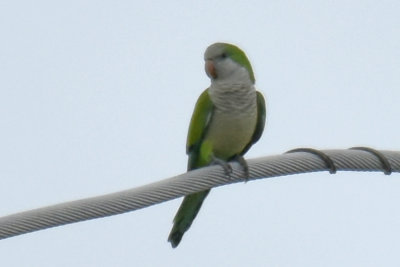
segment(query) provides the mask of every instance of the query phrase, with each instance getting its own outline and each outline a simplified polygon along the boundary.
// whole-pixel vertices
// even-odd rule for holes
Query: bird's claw
[[[214,156],[213,155],[212,162],[215,165],[220,165],[223,169],[225,173],[230,178],[233,171],[232,166],[226,161],[221,159]],[[232,160],[238,162],[242,169],[244,173],[244,178],[246,183],[249,179],[249,168],[247,162],[244,158],[244,157],[240,155],[236,155]]]
[[[230,178],[233,171],[231,165],[227,162],[221,159],[214,156],[213,155],[212,162],[214,165],[218,165],[222,167],[225,173]]]

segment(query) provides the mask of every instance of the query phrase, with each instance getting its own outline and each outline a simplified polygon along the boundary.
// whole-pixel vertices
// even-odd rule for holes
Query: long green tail
[[[199,211],[205,198],[206,198],[210,190],[206,190],[186,196],[185,196],[183,201],[174,219],[174,224],[167,241],[171,242],[172,247],[174,248],[178,246],[184,234],[190,227],[192,223]]]

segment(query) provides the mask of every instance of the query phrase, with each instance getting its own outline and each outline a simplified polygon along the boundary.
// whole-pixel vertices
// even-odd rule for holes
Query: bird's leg
[[[240,166],[241,166],[243,171],[245,175],[244,179],[245,179],[246,183],[248,181],[249,177],[249,168],[247,162],[242,155],[237,155],[232,159],[237,162],[238,162]]]
[[[226,161],[216,157],[213,154],[212,159],[212,164],[216,165],[220,165],[223,169],[226,175],[230,177],[232,172],[232,168],[230,164]]]

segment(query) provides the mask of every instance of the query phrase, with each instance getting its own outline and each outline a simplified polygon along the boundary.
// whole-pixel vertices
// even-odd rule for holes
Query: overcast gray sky
[[[259,89],[266,96],[268,104],[267,126],[262,138],[247,154],[248,158],[277,154],[296,147],[341,148],[363,145],[380,149],[399,150],[400,78],[400,1],[217,1],[158,1],[5,1],[0,2],[0,216],[53,204],[127,189],[153,182],[185,172],[186,164],[185,146],[188,124],[197,97],[209,84],[203,65],[203,52],[209,44],[219,41],[230,42],[240,46],[251,60]],[[400,175],[387,176],[380,173],[339,173],[335,175],[320,173],[283,177],[221,187],[212,191],[195,222],[177,249],[173,250],[166,240],[181,199],[126,214],[45,230],[0,241],[0,266],[308,266],[400,266]]]

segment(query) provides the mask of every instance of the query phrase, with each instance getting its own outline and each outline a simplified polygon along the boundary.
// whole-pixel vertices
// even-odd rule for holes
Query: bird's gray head
[[[231,44],[225,43],[214,43],[208,47],[204,54],[205,64],[205,71],[212,81],[231,81],[236,83],[241,82],[249,82],[254,84],[255,80],[251,65],[247,57],[243,51],[239,48]]]

